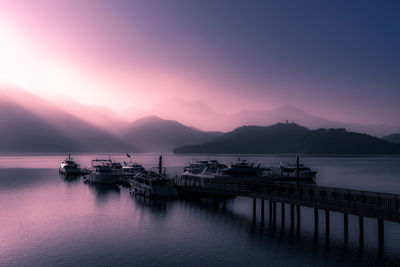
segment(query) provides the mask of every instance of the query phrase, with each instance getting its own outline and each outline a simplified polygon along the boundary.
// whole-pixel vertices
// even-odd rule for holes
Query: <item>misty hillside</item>
[[[102,106],[90,106],[81,104],[67,97],[61,97],[56,101],[59,105],[57,106],[66,113],[70,114],[88,123],[101,128],[106,131],[116,134],[126,127],[128,123],[119,118],[112,110],[106,107]]]
[[[219,113],[211,108],[203,101],[186,102],[178,99],[170,99],[170,100],[158,103],[152,107],[147,113],[157,115],[167,119],[176,120],[186,125],[194,125],[201,129],[221,131],[230,131],[243,125],[253,125],[266,126],[271,125],[277,122],[286,122],[286,120],[302,125],[310,129],[329,128],[344,128],[354,132],[365,133],[375,136],[381,137],[394,132],[400,132],[400,127],[388,125],[367,125],[355,123],[348,123],[331,120],[306,112],[300,108],[287,105],[273,109],[263,110],[245,110],[232,114],[225,114]]]
[[[285,124],[280,123],[267,127],[255,126],[244,126],[222,135],[213,141],[199,145],[194,145],[182,147],[174,149],[174,153],[199,153],[256,154],[293,153],[316,154],[400,154],[400,146],[392,144],[381,139],[364,134],[349,132],[343,129],[325,129],[311,130],[293,123]]]
[[[175,147],[193,144],[198,144],[208,142],[223,134],[218,132],[205,132],[185,126],[176,121],[170,120],[164,120],[155,116],[151,116],[135,120],[130,126],[130,127],[123,132],[122,136],[125,141],[131,144],[142,152],[159,152],[172,151]]]
[[[400,144],[400,133],[394,133],[396,134],[392,134],[387,136],[382,137],[383,140],[396,144]]]
[[[175,98],[153,104],[145,114],[150,115],[155,115],[170,120],[175,120],[185,125],[192,125],[200,129],[208,131],[225,131],[233,129],[232,124],[227,115],[217,112],[212,109],[203,101],[197,101],[187,102],[176,98]]]
[[[0,136],[0,152],[40,152],[44,151],[48,152],[71,151],[76,151],[78,148],[77,144],[71,139],[64,135],[61,132],[27,110],[15,104],[4,101],[0,101],[0,123],[1,127]]]
[[[11,90],[0,90],[0,125],[1,129],[0,136],[0,152],[91,152],[119,152],[132,151],[132,147],[122,141],[117,137],[72,115],[65,112],[44,100],[21,90],[15,89]]]

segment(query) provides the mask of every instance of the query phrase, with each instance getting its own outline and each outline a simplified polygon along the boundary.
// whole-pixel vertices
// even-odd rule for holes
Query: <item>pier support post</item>
[[[253,201],[253,218],[255,221],[256,217],[256,199],[254,196]]]
[[[276,201],[273,201],[273,226],[275,229],[276,221]]]
[[[264,199],[261,199],[261,221],[264,222]]]
[[[344,232],[345,240],[347,240],[348,236],[348,214],[346,213],[344,213]]]
[[[364,229],[363,216],[359,216],[359,236],[360,242],[363,242],[364,238]]]
[[[326,232],[326,237],[328,240],[329,236],[330,225],[329,214],[329,210],[325,210],[325,218],[326,230],[325,228]]]
[[[314,208],[314,220],[315,232],[319,231],[318,230],[319,220],[318,208]]]
[[[269,200],[269,219],[271,223],[272,220],[272,200]]]
[[[300,217],[301,219],[300,210],[300,206],[298,205],[296,206],[297,212],[297,229],[299,232],[300,228]]]
[[[382,219],[378,219],[378,240],[380,245],[382,245],[384,241],[384,221]]]
[[[295,221],[294,216],[295,218],[294,213],[294,204],[291,204],[290,207],[290,212],[291,226],[292,228],[294,225],[294,219]]]
[[[283,231],[285,224],[285,203],[282,202],[281,205],[281,225],[282,231]]]

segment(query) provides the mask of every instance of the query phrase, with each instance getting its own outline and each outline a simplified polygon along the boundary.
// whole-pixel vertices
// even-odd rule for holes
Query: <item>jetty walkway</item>
[[[182,177],[176,180],[176,186],[180,191],[204,194],[249,197],[253,198],[253,217],[256,218],[257,207],[257,199],[261,199],[261,217],[264,221],[264,200],[269,201],[269,215],[273,222],[276,223],[276,209],[277,203],[281,203],[281,221],[283,226],[285,221],[285,204],[290,205],[290,220],[292,227],[295,222],[295,209],[296,213],[297,228],[300,229],[300,207],[305,207],[314,208],[314,216],[315,228],[318,229],[318,209],[325,210],[325,229],[328,238],[329,236],[329,212],[336,212],[343,213],[344,230],[346,238],[348,234],[348,215],[354,215],[359,217],[359,224],[360,242],[364,238],[364,228],[363,217],[377,218],[378,234],[379,243],[383,243],[384,239],[384,221],[390,221],[400,223],[400,195],[339,188],[291,183],[265,182],[259,179],[243,178],[208,178],[188,177]]]

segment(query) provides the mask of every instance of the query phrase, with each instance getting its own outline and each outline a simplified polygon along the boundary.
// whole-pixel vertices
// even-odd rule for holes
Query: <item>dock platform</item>
[[[327,234],[329,234],[329,212],[336,212],[343,213],[344,217],[344,226],[345,236],[348,232],[348,215],[354,215],[359,217],[360,240],[362,240],[364,235],[363,230],[363,218],[368,217],[377,219],[378,223],[378,239],[381,244],[384,239],[384,221],[390,221],[400,223],[400,194],[394,194],[321,186],[291,183],[269,182],[265,182],[243,178],[226,179],[212,178],[201,179],[188,177],[183,177],[176,180],[176,185],[179,190],[185,192],[193,192],[205,194],[249,197],[253,199],[253,216],[256,217],[256,211],[257,199],[261,199],[261,212],[262,220],[264,220],[264,201],[269,200],[270,216],[276,221],[276,206],[277,202],[281,203],[281,209],[284,210],[287,203],[290,207],[290,222],[294,225],[295,217],[295,206],[297,215],[296,218],[298,226],[300,225],[300,207],[307,207],[315,209],[314,215],[315,227],[318,227],[318,209],[325,210],[325,226]],[[282,220],[284,223],[284,214],[282,211]]]

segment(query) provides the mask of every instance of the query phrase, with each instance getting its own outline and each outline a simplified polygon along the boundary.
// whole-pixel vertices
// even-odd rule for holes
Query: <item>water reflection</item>
[[[161,214],[165,215],[168,209],[167,208],[169,203],[172,203],[173,200],[160,199],[156,199],[146,198],[142,196],[136,196],[132,194],[131,196],[137,207],[145,208],[146,209],[154,213]]]
[[[79,182],[80,182],[81,175],[67,174],[60,174],[61,179],[66,183],[71,184],[75,184]]]
[[[0,168],[0,190],[12,190],[29,188],[43,185],[52,181],[56,172],[54,169],[41,169],[43,170],[35,169],[29,169],[7,168]]]
[[[119,186],[112,184],[101,184],[89,183],[87,185],[95,195],[97,201],[101,202],[105,200],[109,197],[113,196],[117,196],[120,194],[120,190]]]

